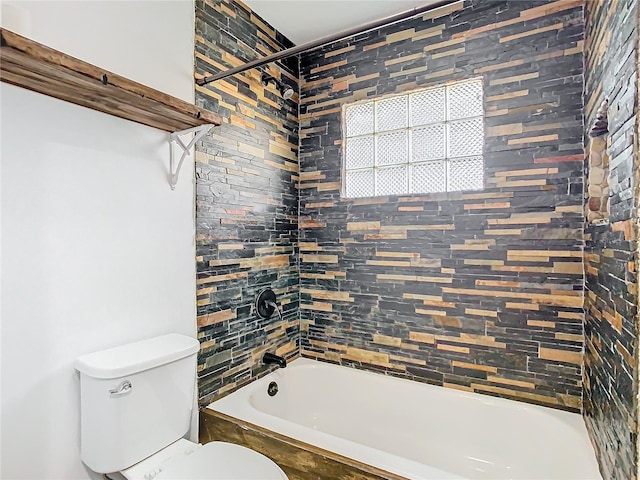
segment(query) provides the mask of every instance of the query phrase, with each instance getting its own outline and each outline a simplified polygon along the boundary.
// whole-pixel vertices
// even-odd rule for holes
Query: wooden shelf
[[[223,121],[220,116],[189,103],[107,71],[45,46],[5,29],[0,29],[0,80],[18,86],[95,110],[170,132],[182,130],[206,124],[220,125]]]

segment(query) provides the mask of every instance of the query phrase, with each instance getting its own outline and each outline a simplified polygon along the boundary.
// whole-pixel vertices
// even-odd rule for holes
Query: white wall
[[[195,336],[195,275],[193,163],[185,163],[175,192],[167,184],[168,152],[167,133],[5,84],[0,84],[1,251],[1,424],[2,440],[1,479],[82,479],[92,477],[79,458],[79,379],[73,367],[74,358],[84,353],[169,332],[177,332]],[[193,101],[193,1],[156,1],[57,1],[16,3],[30,18],[32,39],[185,100]]]

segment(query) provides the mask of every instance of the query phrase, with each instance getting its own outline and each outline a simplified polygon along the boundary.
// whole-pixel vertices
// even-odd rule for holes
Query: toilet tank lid
[[[75,364],[76,369],[83,374],[90,377],[106,379],[122,377],[163,365],[189,356],[196,353],[199,349],[199,343],[195,338],[173,333],[88,354],[78,357]]]

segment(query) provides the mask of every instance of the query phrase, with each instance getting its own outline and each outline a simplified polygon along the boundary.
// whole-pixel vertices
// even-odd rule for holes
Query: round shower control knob
[[[266,288],[259,293],[256,300],[255,304],[256,312],[260,318],[266,319],[270,318],[273,314],[277,306],[276,301],[276,296],[271,288]]]

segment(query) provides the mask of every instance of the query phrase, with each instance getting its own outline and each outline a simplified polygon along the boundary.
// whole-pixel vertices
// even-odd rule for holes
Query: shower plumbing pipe
[[[196,84],[200,86],[255,68],[302,53],[306,53],[329,43],[399,22],[408,18],[415,16],[463,1],[464,0],[440,0],[433,3],[406,11],[378,20],[364,24],[296,46],[275,53],[265,57],[254,60],[234,68],[195,80]]]

